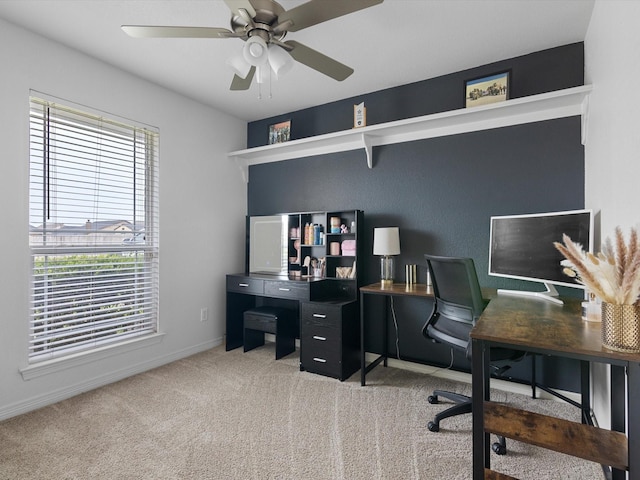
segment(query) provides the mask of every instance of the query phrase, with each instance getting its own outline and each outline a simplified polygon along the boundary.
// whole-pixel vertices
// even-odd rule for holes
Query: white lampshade
[[[251,68],[251,65],[245,60],[243,55],[238,54],[230,57],[226,60],[226,64],[231,67],[235,74],[244,79],[248,75]]]
[[[282,48],[276,45],[271,44],[268,49],[268,55],[269,63],[275,74],[277,78],[278,77],[285,74],[290,71],[293,67],[294,63],[292,58],[289,53]]]
[[[374,235],[373,254],[386,256],[391,255],[396,255],[400,254],[399,227],[383,227],[381,228],[374,228]]]
[[[268,48],[266,42],[258,36],[253,36],[246,41],[243,50],[243,54],[244,58],[250,65],[259,66],[267,62],[268,58]]]

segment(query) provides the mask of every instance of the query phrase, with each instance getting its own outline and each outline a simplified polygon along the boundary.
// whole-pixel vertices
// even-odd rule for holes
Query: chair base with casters
[[[470,397],[452,392],[440,390],[436,390],[428,398],[428,402],[431,404],[439,404],[439,397],[443,397],[453,401],[455,405],[435,415],[434,420],[428,422],[428,429],[433,432],[438,432],[439,430],[440,421],[446,418],[472,412],[472,403]]]
[[[439,396],[453,401],[455,405],[435,415],[434,420],[427,422],[428,429],[433,432],[438,432],[440,423],[443,419],[467,413],[472,413],[472,399],[464,395],[452,392],[440,390],[436,390],[428,398],[429,404],[439,404]],[[497,455],[502,455],[506,454],[506,439],[502,436],[498,436],[498,441],[492,444],[492,449]]]
[[[433,394],[428,397],[429,404],[440,404],[440,397],[453,401],[454,405],[435,415],[433,420],[428,422],[427,426],[430,431],[437,432],[440,430],[440,422],[444,419],[463,414],[472,413],[472,398],[469,396],[449,391],[439,390],[434,390]],[[493,377],[499,378],[512,366],[508,365],[497,366],[502,362],[507,361],[517,362],[523,358],[522,352],[500,348],[492,350],[492,360],[499,364],[491,364],[492,372]],[[497,442],[492,443],[492,450],[498,455],[505,455],[507,452],[505,437],[497,435]]]

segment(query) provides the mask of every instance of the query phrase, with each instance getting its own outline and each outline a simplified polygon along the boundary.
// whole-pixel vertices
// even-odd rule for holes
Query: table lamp
[[[381,255],[381,287],[389,287],[393,284],[394,270],[394,255],[400,254],[399,227],[383,227],[381,228],[374,228],[374,232],[373,255]]]

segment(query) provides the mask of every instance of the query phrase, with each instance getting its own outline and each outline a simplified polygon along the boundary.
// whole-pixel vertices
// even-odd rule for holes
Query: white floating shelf
[[[592,89],[590,85],[577,87],[514,99],[483,106],[455,110],[411,118],[344,131],[336,132],[287,142],[231,152],[227,155],[237,162],[243,173],[244,180],[248,180],[248,166],[259,164],[360,149],[365,150],[368,167],[373,168],[372,149],[377,146],[459,134],[567,117],[582,115],[582,143],[585,143],[588,96]]]

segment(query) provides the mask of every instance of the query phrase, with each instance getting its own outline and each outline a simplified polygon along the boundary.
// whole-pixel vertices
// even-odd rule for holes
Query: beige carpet
[[[297,353],[275,362],[273,343],[247,353],[239,349],[225,353],[223,346],[0,423],[0,480],[27,479],[259,479],[471,479],[471,415],[465,415],[442,423],[440,433],[429,432],[425,423],[445,405],[430,405],[426,400],[434,386],[468,392],[471,386],[440,380],[427,375],[379,366],[367,378],[367,387],[360,387],[359,372],[345,382],[299,371]],[[511,441],[506,457],[491,456],[494,469],[525,479],[601,479],[602,471],[598,465]],[[533,400],[524,396],[496,392],[494,400],[513,402],[537,411],[578,419],[577,409],[552,400]]]

